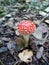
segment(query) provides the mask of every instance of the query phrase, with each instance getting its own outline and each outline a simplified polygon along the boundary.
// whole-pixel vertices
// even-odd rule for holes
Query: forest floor
[[[49,16],[47,12],[45,16],[45,11],[44,14],[41,10],[39,14],[39,12],[33,12],[33,8],[31,9],[28,8],[27,10],[27,7],[23,7],[24,5],[19,4],[19,6],[8,6],[8,7],[7,11],[9,8],[8,15],[7,13],[4,17],[0,18],[0,65],[23,65],[21,64],[27,65],[49,65]],[[23,63],[19,57],[18,59],[18,51],[21,52],[18,43],[21,44],[22,44],[23,39],[22,38],[20,34],[19,34],[17,30],[15,30],[15,27],[18,23],[19,22],[22,20],[29,20],[33,21],[33,22],[36,26],[36,30],[39,29],[40,29],[38,32],[39,32],[39,34],[37,33],[35,35],[31,34],[30,37],[29,43],[32,49],[34,56],[33,54],[32,62],[28,63],[26,61],[26,64],[24,62]],[[42,28],[41,34],[39,31],[41,30]],[[41,36],[42,34],[42,38]],[[44,49],[41,49],[42,48]]]

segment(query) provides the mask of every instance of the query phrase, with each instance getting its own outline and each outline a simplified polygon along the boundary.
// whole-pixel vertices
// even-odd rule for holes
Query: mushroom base
[[[29,35],[23,35],[23,37],[26,43],[26,45],[28,45],[29,37]]]

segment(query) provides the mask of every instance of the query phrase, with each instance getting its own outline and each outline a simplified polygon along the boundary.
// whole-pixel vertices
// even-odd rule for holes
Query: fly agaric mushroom
[[[22,34],[26,43],[28,43],[29,39],[29,35],[33,32],[34,32],[35,28],[35,25],[32,21],[28,20],[24,20],[20,21],[20,22],[17,26],[17,30],[18,30],[20,34]]]

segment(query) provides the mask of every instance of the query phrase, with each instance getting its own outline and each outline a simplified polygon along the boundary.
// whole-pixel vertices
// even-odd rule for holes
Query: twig
[[[49,65],[49,64],[46,60],[46,58],[45,60],[42,56],[42,58],[46,65]]]
[[[22,61],[20,60],[16,61],[17,62],[13,65],[15,65],[20,62]]]
[[[4,65],[2,61],[0,59],[0,63],[3,65]]]
[[[41,22],[45,20],[45,17],[46,19],[49,15],[49,13],[47,14],[46,15],[41,21]]]

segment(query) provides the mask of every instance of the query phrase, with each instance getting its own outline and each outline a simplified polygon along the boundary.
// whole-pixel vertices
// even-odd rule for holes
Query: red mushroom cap
[[[34,32],[35,27],[35,23],[34,25],[33,22],[29,20],[24,20],[20,21],[20,22],[17,26],[18,31],[22,34],[26,34],[24,35],[31,34],[33,32]]]

